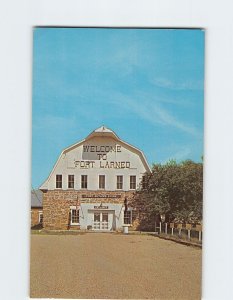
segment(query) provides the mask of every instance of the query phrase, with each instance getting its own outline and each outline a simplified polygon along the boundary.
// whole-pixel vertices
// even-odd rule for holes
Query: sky
[[[33,35],[32,135],[32,188],[38,188],[48,176],[63,149],[85,138],[90,132],[103,125],[113,130],[122,139],[143,151],[150,165],[154,163],[166,163],[170,158],[179,161],[190,159],[199,163],[203,154],[204,98],[204,31],[197,29],[132,29],[88,28],[35,28]]]

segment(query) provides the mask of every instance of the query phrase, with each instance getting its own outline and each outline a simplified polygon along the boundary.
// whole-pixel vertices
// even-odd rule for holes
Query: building
[[[54,230],[74,229],[93,230],[104,230],[108,231],[121,230],[124,225],[133,226],[133,208],[128,206],[128,201],[139,187],[144,173],[151,171],[144,155],[140,150],[129,144],[123,141],[111,130],[103,126],[91,133],[83,140],[63,150],[55,165],[46,181],[41,185],[40,189],[43,193],[43,225],[45,229]]]
[[[42,227],[43,221],[43,206],[42,201],[43,193],[39,190],[32,190],[31,193],[31,227]]]

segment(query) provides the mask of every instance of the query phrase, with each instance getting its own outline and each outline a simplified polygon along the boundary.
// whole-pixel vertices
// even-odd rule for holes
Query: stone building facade
[[[134,217],[134,208],[129,206],[130,199],[139,187],[144,174],[151,171],[149,166],[142,151],[123,141],[111,130],[103,126],[91,133],[83,140],[63,150],[48,178],[39,189],[43,192],[43,228],[50,230],[63,230],[76,229],[102,231],[109,231],[122,230],[122,226],[129,226],[133,228],[136,224]]]

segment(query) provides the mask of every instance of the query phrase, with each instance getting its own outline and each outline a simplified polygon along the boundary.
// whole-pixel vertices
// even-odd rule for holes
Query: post
[[[192,224],[190,224],[186,223],[186,228],[188,232],[188,240],[191,240],[191,234]]]
[[[179,228],[179,237],[181,237],[181,228]]]
[[[197,224],[196,227],[196,231],[200,232],[199,233],[199,242],[201,242],[202,236],[202,224]]]
[[[167,223],[165,223],[165,233],[167,236]]]
[[[155,223],[155,235],[156,233],[156,227],[157,229],[156,224],[156,220]]]
[[[174,231],[174,223],[170,223],[170,227],[172,231],[171,233],[173,237]]]
[[[162,223],[160,221],[159,225],[160,223],[160,233],[161,235],[162,227]]]
[[[123,226],[123,234],[128,234],[128,226],[126,225],[127,226]]]
[[[181,237],[182,224],[180,222],[177,226],[177,230],[178,228],[179,230],[178,236]]]

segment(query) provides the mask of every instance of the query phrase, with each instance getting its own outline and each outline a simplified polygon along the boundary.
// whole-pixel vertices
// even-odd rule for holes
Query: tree
[[[155,215],[165,215],[165,220],[169,222],[173,221],[182,222],[200,222],[202,219],[202,208],[203,186],[203,163],[196,163],[190,160],[188,160],[178,163],[174,160],[170,160],[165,164],[154,164],[152,168],[152,173],[147,173],[145,176],[140,189],[135,195],[132,200],[132,204],[143,217],[142,219],[147,219],[148,222],[154,222]]]

